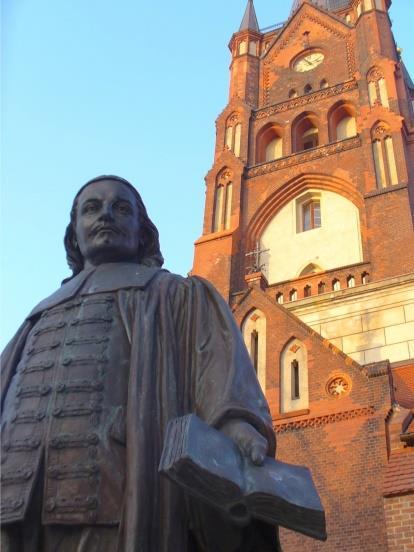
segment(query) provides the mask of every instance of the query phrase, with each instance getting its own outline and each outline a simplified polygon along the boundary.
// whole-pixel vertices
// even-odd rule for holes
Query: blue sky
[[[0,346],[4,345],[33,306],[59,286],[60,281],[68,275],[62,241],[73,196],[84,182],[99,174],[118,174],[130,180],[140,190],[152,218],[160,230],[162,248],[168,269],[185,275],[192,266],[194,240],[201,234],[204,200],[204,176],[212,164],[215,135],[214,120],[227,103],[229,55],[227,45],[233,32],[238,30],[247,0],[209,0],[205,2],[144,2],[140,0],[1,0],[2,13],[1,160],[1,304],[2,320]],[[412,35],[414,0],[394,0],[391,15],[395,34],[410,72],[414,77],[414,49]],[[261,28],[286,20],[290,10],[291,0],[254,0]]]

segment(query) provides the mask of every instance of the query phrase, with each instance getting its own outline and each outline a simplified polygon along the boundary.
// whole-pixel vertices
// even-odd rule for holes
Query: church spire
[[[239,31],[251,30],[259,32],[259,27],[254,6],[253,0],[248,0],[248,4],[247,4],[243,19],[240,26]]]

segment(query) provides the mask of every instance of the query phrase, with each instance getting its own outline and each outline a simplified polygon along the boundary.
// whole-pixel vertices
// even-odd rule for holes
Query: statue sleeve
[[[190,287],[189,322],[192,383],[196,413],[209,424],[218,428],[227,420],[233,418],[243,419],[254,426],[269,442],[269,456],[275,456],[275,436],[273,431],[269,409],[263,394],[239,329],[227,304],[211,284],[198,277],[189,277]]]
[[[22,352],[28,334],[32,326],[30,321],[26,320],[20,327],[15,335],[5,348],[1,355],[0,359],[1,377],[0,375],[1,393],[1,411],[3,408],[3,404],[10,381],[14,374]]]

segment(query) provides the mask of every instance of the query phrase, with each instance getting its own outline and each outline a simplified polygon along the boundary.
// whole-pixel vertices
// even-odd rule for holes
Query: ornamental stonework
[[[351,387],[351,381],[347,376],[343,375],[338,375],[333,377],[327,382],[326,387],[326,391],[329,397],[335,398],[339,399],[344,397],[350,393]]]
[[[360,408],[343,412],[335,413],[291,422],[274,424],[273,428],[276,433],[283,433],[310,428],[318,428],[333,423],[350,420],[355,418],[372,416],[374,413],[374,406],[368,406],[366,407]]]
[[[277,160],[252,167],[246,171],[246,177],[251,178],[259,176],[296,165],[345,151],[361,146],[361,140],[358,136],[337,142],[309,150],[305,152],[296,153],[286,157]]]
[[[351,80],[344,83],[321,90],[293,99],[256,111],[253,115],[253,120],[258,120],[269,117],[269,116],[296,108],[305,106],[323,99],[331,97],[356,89],[358,85],[355,80]]]

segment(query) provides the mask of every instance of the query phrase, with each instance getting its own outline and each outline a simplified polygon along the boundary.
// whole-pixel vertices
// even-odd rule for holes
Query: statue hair
[[[137,203],[139,218],[139,240],[138,259],[141,264],[151,267],[162,267],[164,260],[160,250],[158,230],[148,216],[147,211],[140,195],[136,189],[126,180],[120,177],[112,175],[102,175],[88,181],[85,185],[81,187],[74,199],[70,214],[70,222],[66,229],[64,240],[67,262],[72,272],[72,278],[84,269],[84,260],[77,243],[75,230],[76,226],[76,218],[78,199],[83,190],[90,184],[104,180],[113,180],[121,183],[129,188],[133,194]]]

